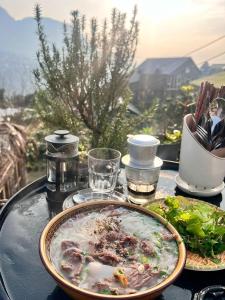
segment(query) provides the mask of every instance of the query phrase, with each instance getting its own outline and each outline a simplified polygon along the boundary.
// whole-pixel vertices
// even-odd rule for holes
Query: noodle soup
[[[122,295],[133,294],[147,289],[160,283],[171,274],[177,265],[178,257],[178,246],[174,235],[162,224],[152,217],[143,213],[118,206],[109,205],[100,210],[97,209],[81,212],[70,218],[59,226],[51,240],[50,249],[50,258],[58,273],[64,277],[74,285],[92,292],[109,295]]]

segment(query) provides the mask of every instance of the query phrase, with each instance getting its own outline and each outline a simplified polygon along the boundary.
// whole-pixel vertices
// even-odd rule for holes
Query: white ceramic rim
[[[131,155],[127,154],[126,155],[122,157],[121,161],[124,165],[134,169],[147,170],[149,170],[159,168],[163,165],[163,160],[157,156],[156,155],[152,162],[152,163],[148,165],[149,164],[142,165],[144,164],[136,164],[131,161],[130,156]]]
[[[203,189],[198,189],[198,188],[193,186],[193,185],[190,186],[186,181],[181,178],[179,174],[178,173],[175,177],[175,181],[178,187],[183,191],[191,195],[205,197],[212,197],[221,193],[224,188],[224,182],[223,182],[218,186],[214,188]]]
[[[148,143],[150,144],[145,143],[147,144],[139,144],[132,142],[132,138],[136,135],[129,137],[127,140],[128,144],[129,144],[139,147],[154,147],[159,145],[160,144],[160,140],[159,140],[153,136],[152,137],[154,138],[155,142],[154,144],[150,143],[152,144]]]
[[[224,158],[217,156],[204,148],[194,136],[192,131],[190,129],[187,123],[186,119],[190,116],[191,116],[194,123],[195,123],[194,116],[192,114],[188,114],[184,116],[184,123],[187,129],[192,137],[198,144],[202,149],[210,155],[222,161],[224,161],[225,159],[225,158]]]

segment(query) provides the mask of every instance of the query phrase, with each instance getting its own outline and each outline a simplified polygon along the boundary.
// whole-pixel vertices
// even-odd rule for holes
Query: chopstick
[[[206,81],[201,83],[199,94],[196,104],[196,108],[194,116],[197,125],[198,124],[204,114],[207,114],[209,117],[209,108],[211,103],[217,98],[224,98],[225,96],[225,86],[221,86],[221,88],[219,89],[214,87],[214,85]]]

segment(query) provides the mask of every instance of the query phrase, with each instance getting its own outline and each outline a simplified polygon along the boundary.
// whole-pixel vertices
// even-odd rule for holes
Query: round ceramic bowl
[[[47,224],[42,233],[40,240],[40,253],[41,259],[45,267],[52,277],[56,280],[58,284],[72,299],[81,300],[101,300],[108,299],[113,300],[117,299],[122,300],[126,299],[127,300],[139,299],[148,300],[153,299],[162,293],[162,291],[174,281],[181,272],[184,266],[186,257],[186,252],[184,244],[180,236],[173,226],[157,214],[140,207],[135,206],[128,203],[124,203],[116,201],[93,201],[82,204],[76,206],[66,210],[57,215]],[[178,261],[172,273],[160,283],[144,291],[140,291],[134,294],[126,295],[105,295],[92,292],[78,287],[69,282],[69,281],[57,272],[52,262],[49,254],[51,241],[59,226],[69,219],[77,215],[78,213],[91,211],[94,209],[99,209],[99,210],[108,205],[113,205],[116,207],[123,207],[130,210],[139,212],[143,214],[154,218],[166,227],[171,233],[175,235],[178,248]]]

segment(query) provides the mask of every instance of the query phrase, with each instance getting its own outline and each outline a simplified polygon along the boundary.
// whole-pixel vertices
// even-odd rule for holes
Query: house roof
[[[148,74],[148,75],[157,73],[158,72],[162,74],[169,75],[171,74],[178,68],[186,62],[189,61],[194,64],[193,60],[189,57],[171,57],[169,58],[151,58],[147,59],[139,66],[131,77],[130,82],[136,82],[139,80],[140,74]]]

